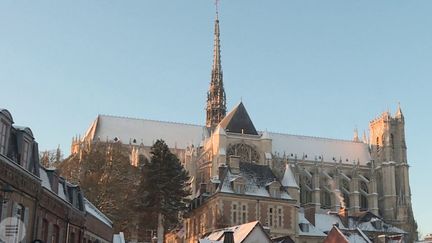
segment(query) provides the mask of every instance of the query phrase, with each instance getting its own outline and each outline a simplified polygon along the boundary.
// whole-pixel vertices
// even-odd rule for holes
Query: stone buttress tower
[[[214,34],[214,47],[213,62],[211,76],[211,81],[209,90],[207,94],[206,117],[206,127],[213,130],[226,115],[226,97],[223,85],[223,75],[221,63],[220,46],[220,34],[219,25],[218,12],[216,12],[216,16]]]
[[[405,139],[405,133],[404,129],[405,125],[404,116],[399,105],[396,113],[393,118],[389,112],[385,112],[378,118],[370,122],[369,128],[370,130],[370,148],[372,158],[376,167],[378,189],[379,205],[380,213],[383,218],[390,223],[407,231],[410,235],[411,239],[415,239],[417,229],[412,211],[411,200],[411,195],[409,183],[409,166],[407,160],[407,149]]]

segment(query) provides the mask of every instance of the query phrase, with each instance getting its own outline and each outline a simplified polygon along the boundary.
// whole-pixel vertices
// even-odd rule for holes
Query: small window
[[[7,151],[6,152],[7,138],[7,133],[8,127],[6,123],[1,120],[0,121],[0,154],[4,154],[5,155]]]
[[[28,169],[28,166],[30,158],[30,142],[25,140],[23,145],[23,149],[21,159],[21,165],[26,169]]]

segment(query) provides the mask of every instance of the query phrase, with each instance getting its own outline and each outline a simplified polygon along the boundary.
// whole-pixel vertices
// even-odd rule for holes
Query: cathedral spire
[[[207,92],[206,119],[206,126],[209,128],[215,128],[219,123],[226,115],[226,98],[224,89],[223,84],[223,75],[221,63],[220,46],[220,31],[219,27],[218,6],[218,1],[216,1],[216,15],[214,31],[214,43],[213,62],[211,74],[211,81],[208,93]]]

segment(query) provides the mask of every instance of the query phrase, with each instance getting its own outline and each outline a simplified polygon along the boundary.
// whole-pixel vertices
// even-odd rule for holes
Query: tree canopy
[[[156,212],[163,215],[165,227],[170,227],[178,224],[183,212],[187,209],[187,198],[190,194],[190,190],[188,188],[189,177],[187,172],[181,164],[178,158],[171,152],[166,144],[163,140],[157,140],[151,148],[151,161],[143,164],[141,182],[138,191],[139,196],[138,205],[139,210]]]

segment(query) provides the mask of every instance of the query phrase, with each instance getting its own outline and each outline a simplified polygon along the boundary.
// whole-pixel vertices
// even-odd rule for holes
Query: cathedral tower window
[[[227,150],[227,155],[229,156],[233,155],[241,157],[240,158],[240,162],[253,162],[258,163],[260,158],[259,153],[251,146],[243,143],[239,143],[239,144],[230,145]]]
[[[378,153],[380,148],[379,139],[379,137],[377,137],[376,140],[376,152]]]
[[[368,198],[367,200],[368,192],[368,186],[366,182],[362,181],[360,183],[360,210],[362,211],[366,211],[368,208]]]

